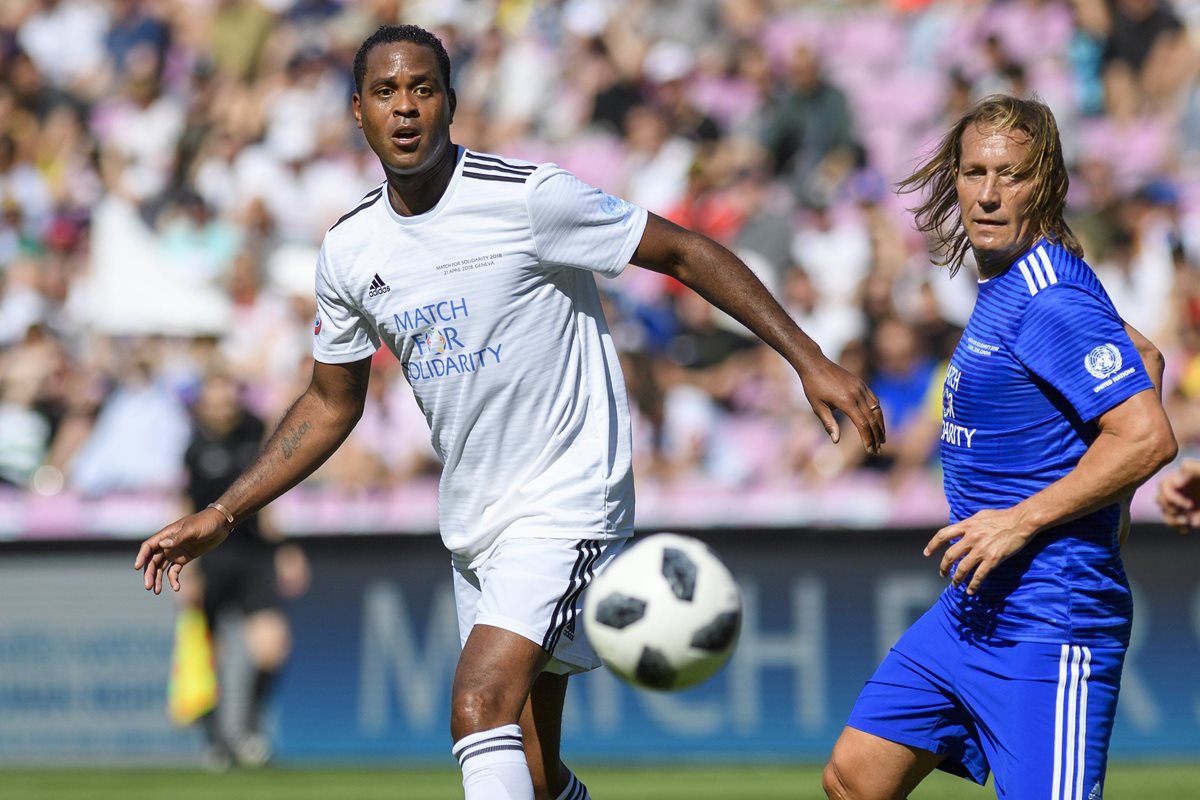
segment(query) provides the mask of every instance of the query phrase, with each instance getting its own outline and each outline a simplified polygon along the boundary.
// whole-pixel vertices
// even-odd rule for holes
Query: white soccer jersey
[[[426,213],[407,217],[395,212],[381,185],[327,232],[318,261],[314,358],[324,363],[344,363],[366,358],[384,342],[400,360],[431,430],[433,444],[444,465],[439,494],[441,537],[459,565],[467,565],[501,535],[601,539],[629,536],[633,527],[631,440],[625,386],[591,271],[612,278],[623,270],[639,243],[647,218],[645,210],[589,186],[555,165],[538,165],[460,149],[455,172],[438,204]]]

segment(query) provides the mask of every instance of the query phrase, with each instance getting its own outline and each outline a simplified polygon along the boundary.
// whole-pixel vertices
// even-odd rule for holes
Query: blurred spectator
[[[1114,178],[1122,191],[1131,192],[1143,183],[1163,174],[1169,169],[1177,146],[1173,122],[1167,117],[1149,110],[1130,67],[1122,62],[1109,65],[1104,74],[1106,116],[1089,119],[1081,125],[1079,133],[1081,151],[1089,157],[1111,163],[1114,168]]]
[[[42,173],[29,157],[31,153],[18,153],[16,142],[10,134],[4,132],[0,137],[0,203],[3,209],[5,226],[13,238],[2,258],[6,263],[19,254],[28,255],[40,250],[39,243],[49,221],[53,200],[51,193]]]
[[[829,198],[811,197],[810,180],[825,159],[839,150],[850,149],[854,140],[853,126],[848,102],[843,92],[826,80],[822,73],[817,54],[806,45],[793,50],[784,87],[771,101],[764,137],[764,144],[771,156],[777,174],[787,174],[796,196],[817,202],[827,202]]]
[[[234,376],[251,386],[252,406],[265,416],[274,416],[282,410],[272,388],[291,379],[295,366],[306,353],[302,345],[307,344],[308,324],[302,332],[296,331],[288,298],[266,289],[263,263],[258,253],[252,249],[244,248],[234,257],[231,269],[226,278],[226,289],[232,301],[232,324],[221,345],[222,354]],[[269,399],[261,395],[269,391]]]
[[[762,139],[766,124],[766,101],[774,90],[774,78],[767,54],[751,40],[740,40],[733,47],[731,58],[733,65],[721,81],[710,81],[698,90],[698,102],[711,114],[719,119],[731,135],[757,141]],[[728,96],[740,98],[737,104],[727,103]]]
[[[883,408],[890,442],[902,440],[908,427],[919,417],[936,368],[936,363],[926,351],[918,329],[908,322],[897,317],[887,317],[878,321],[871,337],[869,360],[870,367],[869,384],[878,397]]]
[[[128,60],[149,57],[158,63],[165,62],[170,42],[170,31],[166,22],[147,8],[147,0],[111,0],[111,22],[103,41],[113,70],[118,79],[125,75]]]
[[[1154,342],[1172,339],[1166,325],[1171,318],[1162,311],[1168,306],[1173,282],[1177,279],[1171,255],[1172,237],[1169,219],[1150,191],[1144,191],[1120,203],[1118,226],[1112,237],[1105,261],[1096,264],[1095,270],[1122,317]]]
[[[546,98],[552,84],[552,76],[544,49],[533,37],[506,32],[498,27],[493,27],[480,36],[477,47],[460,70],[455,82],[465,114],[487,120],[488,148],[499,150],[522,138],[530,126],[547,105]],[[514,83],[510,77],[515,74],[524,76],[519,83]]]
[[[688,176],[695,158],[694,146],[685,139],[673,134],[667,114],[662,110],[652,105],[636,105],[628,111],[625,124],[627,152],[622,168],[624,175],[623,197],[656,213],[666,214],[682,201],[688,186]]]
[[[99,104],[92,113],[91,127],[99,139],[104,180],[109,191],[132,203],[145,204],[157,199],[169,186],[178,142],[184,126],[184,107],[178,98],[163,91],[161,65],[151,53],[145,52],[128,64],[119,94]]]
[[[163,247],[163,254],[180,270],[191,274],[197,282],[214,282],[224,275],[241,242],[241,231],[229,221],[216,217],[201,197],[193,192],[185,191],[167,199],[157,217],[157,227]]]
[[[798,325],[809,334],[825,353],[835,355],[842,353],[848,344],[861,336],[864,331],[863,316],[858,310],[847,304],[826,302],[811,277],[802,267],[792,267],[786,273],[781,301]]]
[[[731,243],[731,248],[740,254],[752,253],[764,259],[771,273],[770,280],[764,280],[768,285],[780,286],[782,275],[791,262],[792,224],[789,216],[790,204],[759,169],[744,169],[736,176],[726,195],[742,222]]]
[[[836,305],[851,305],[856,301],[862,280],[870,270],[872,255],[868,232],[853,213],[837,213],[824,203],[813,203],[806,208],[793,239],[792,254],[794,261],[811,277],[824,301]]]
[[[69,483],[85,495],[125,491],[168,490],[178,485],[181,477],[180,466],[190,427],[183,404],[163,386],[158,377],[159,364],[154,343],[146,342],[122,354],[119,372],[121,380],[100,409],[93,432],[70,465]]]
[[[273,21],[273,15],[255,0],[216,0],[216,9],[211,19],[211,31],[209,35],[209,53],[217,69],[224,77],[241,82],[248,82],[256,77],[261,59]]]
[[[1023,81],[1024,67],[1010,57],[1005,44],[998,35],[989,35],[984,41],[984,45],[981,50],[983,58],[982,68],[972,87],[972,93],[976,98],[995,93],[1014,94],[1012,76],[1015,71]]]
[[[695,58],[690,48],[678,41],[665,40],[654,43],[647,53],[643,66],[643,71],[650,87],[650,94],[654,103],[665,112],[670,129],[674,134],[703,145],[713,145],[720,137],[720,130],[716,122],[696,105],[691,96],[692,79],[695,73]]]
[[[31,56],[26,51],[17,51],[7,63],[8,81],[17,109],[32,114],[37,122],[43,121],[50,112],[65,103],[79,107],[84,105],[82,97],[55,85],[42,73]],[[18,117],[13,127],[22,132],[29,132],[29,121]]]
[[[52,430],[48,409],[39,408],[39,401],[43,400],[46,385],[60,359],[55,344],[39,326],[32,325],[27,330],[20,345],[6,352],[0,360],[0,482],[20,487],[31,486],[36,470],[43,464],[51,440]]]
[[[612,56],[607,46],[599,39],[593,39],[588,49],[591,81],[589,88],[593,97],[591,122],[613,132],[624,135],[627,117],[632,108],[643,100],[641,90]]]
[[[55,86],[89,96],[97,87],[90,85],[98,76],[104,59],[104,42],[108,26],[105,4],[91,0],[37,0],[33,13],[21,25],[17,40],[24,52],[28,54],[39,73]]]
[[[1136,72],[1141,70],[1156,47],[1160,46],[1167,40],[1182,32],[1182,25],[1171,7],[1159,0],[1110,0],[1110,27],[1105,54],[1106,61],[1123,61]]]
[[[1094,263],[1100,263],[1108,257],[1108,251],[1121,228],[1119,217],[1122,198],[1115,181],[1113,164],[1100,156],[1083,156],[1078,163],[1070,190],[1068,212],[1069,223],[1080,239]]]
[[[756,345],[748,332],[738,332],[719,325],[716,310],[691,290],[679,286],[675,296],[675,306],[677,326],[667,348],[667,355],[670,363],[691,371],[702,371],[722,365],[732,354]]]

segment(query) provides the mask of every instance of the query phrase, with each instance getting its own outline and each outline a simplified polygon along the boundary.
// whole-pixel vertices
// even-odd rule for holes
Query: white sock
[[[571,772],[569,781],[566,787],[556,800],[591,800],[586,786]]]
[[[453,753],[462,767],[465,800],[534,800],[534,790],[523,748],[520,725],[513,724],[468,735],[454,744]]]

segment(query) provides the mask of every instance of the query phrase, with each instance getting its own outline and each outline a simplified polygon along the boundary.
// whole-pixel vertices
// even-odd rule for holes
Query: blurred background
[[[743,580],[748,606],[743,642],[731,666],[710,684],[678,697],[636,694],[601,672],[577,681],[567,718],[568,749],[583,759],[823,760],[875,661],[943,586],[919,548],[947,518],[937,457],[943,369],[974,302],[975,276],[969,265],[954,279],[935,266],[894,186],[972,101],[992,91],[1039,96],[1055,110],[1071,170],[1069,220],[1121,313],[1167,354],[1166,403],[1185,456],[1200,447],[1200,8],[1198,0],[922,0],[794,2],[783,0],[4,0],[0,5],[0,763],[196,763],[204,749],[197,729],[171,725],[165,704],[177,601],[145,595],[131,569],[136,544],[196,501],[195,471],[227,469],[193,450],[203,428],[261,419],[268,431],[308,381],[315,255],[324,231],[383,178],[349,113],[356,47],[381,23],[414,22],[436,31],[450,52],[458,101],[453,140],[474,149],[560,164],[591,183],[719,240],[741,256],[828,355],[865,377],[883,402],[890,441],[881,457],[866,458],[854,434],[832,446],[783,361],[688,290],[658,274],[632,269],[601,287],[632,400],[639,529],[691,531],[713,543]],[[436,535],[437,462],[398,362],[385,350],[375,357],[365,418],[330,462],[271,509],[261,526],[308,557],[284,571],[284,666],[264,708],[263,728],[280,762],[447,762],[446,701],[457,645],[447,557]],[[1139,605],[1112,754],[1116,760],[1200,756],[1200,582],[1194,544],[1157,525],[1149,486],[1137,495],[1127,558]],[[222,631],[223,708],[245,706],[253,690],[254,644]]]

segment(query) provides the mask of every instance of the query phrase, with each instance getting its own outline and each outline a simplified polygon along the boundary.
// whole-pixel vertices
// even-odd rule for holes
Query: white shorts
[[[539,644],[552,658],[543,671],[557,674],[574,674],[595,669],[601,663],[588,642],[582,624],[582,595],[592,580],[621,550],[626,540],[578,540],[555,538],[514,537],[499,540],[473,569],[454,567],[454,585],[461,645],[465,643],[473,625],[484,624],[508,630]]]

